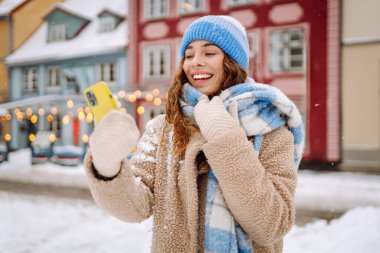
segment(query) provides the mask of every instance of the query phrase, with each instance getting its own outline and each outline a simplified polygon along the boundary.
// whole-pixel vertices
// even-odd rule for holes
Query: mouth
[[[192,77],[195,81],[204,81],[209,79],[214,75],[210,74],[205,74],[201,73],[203,74],[193,74]]]

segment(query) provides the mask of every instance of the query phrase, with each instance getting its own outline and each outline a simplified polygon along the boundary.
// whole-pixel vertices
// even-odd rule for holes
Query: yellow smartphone
[[[118,109],[117,104],[113,96],[111,91],[106,82],[102,81],[85,89],[84,94],[85,99],[91,110],[97,122],[100,122],[103,116],[113,109]]]

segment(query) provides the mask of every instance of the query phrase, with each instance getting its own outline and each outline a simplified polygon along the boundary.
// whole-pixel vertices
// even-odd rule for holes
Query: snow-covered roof
[[[127,24],[125,19],[118,25],[114,31],[103,33],[99,33],[99,19],[97,15],[104,10],[112,10],[119,14],[126,16],[127,10],[127,0],[91,0],[91,2],[78,0],[66,0],[64,3],[60,3],[58,8],[69,10],[71,14],[78,13],[82,15],[79,17],[86,17],[92,21],[73,39],[47,43],[48,25],[45,21],[32,36],[18,49],[6,59],[7,64],[11,65],[35,63],[45,61],[50,61],[68,59],[110,53],[124,50],[128,43],[127,36]]]
[[[58,9],[62,10],[63,11],[79,17],[86,20],[91,20],[91,17],[84,14],[80,12],[79,12],[74,8],[72,8],[72,6],[62,3],[58,3],[49,10],[44,16],[44,18],[45,18],[51,14],[53,12]]]
[[[27,0],[2,0],[4,1],[0,1],[0,16],[3,16],[9,14],[12,10],[16,8],[24,2]]]

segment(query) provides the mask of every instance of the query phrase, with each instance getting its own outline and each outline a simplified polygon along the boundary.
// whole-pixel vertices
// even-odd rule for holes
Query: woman
[[[140,222],[153,215],[152,252],[282,252],[283,237],[290,230],[295,218],[294,196],[296,184],[296,173],[303,149],[303,128],[300,114],[292,102],[278,90],[267,85],[258,84],[247,77],[249,50],[244,27],[235,19],[225,16],[205,16],[193,22],[185,32],[180,49],[182,60],[169,91],[166,112],[147,123],[146,130],[137,145],[137,151],[130,161],[124,158],[135,148],[139,134],[134,121],[130,115],[117,111],[109,112],[96,127],[90,138],[90,148],[86,160],[86,169],[92,194],[96,202],[109,213],[127,222]]]

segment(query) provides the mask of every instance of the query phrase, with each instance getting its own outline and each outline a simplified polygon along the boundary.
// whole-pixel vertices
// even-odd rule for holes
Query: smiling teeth
[[[206,79],[211,77],[211,75],[207,74],[197,74],[192,76],[194,77],[192,78],[197,79]]]

